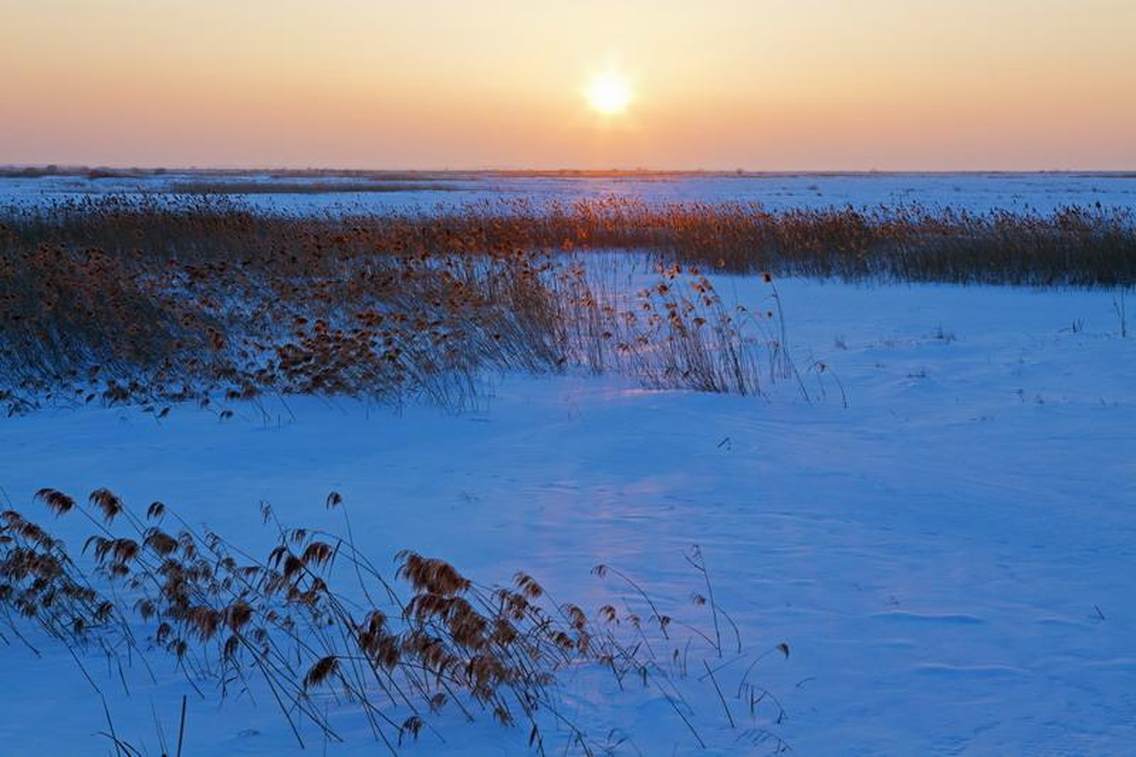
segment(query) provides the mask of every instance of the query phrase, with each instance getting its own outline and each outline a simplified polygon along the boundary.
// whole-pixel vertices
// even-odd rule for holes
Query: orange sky
[[[0,0],[0,163],[231,167],[484,168],[867,169],[1136,169],[1136,0],[928,0],[568,1],[392,2],[365,0]],[[604,117],[590,109],[583,93],[591,77],[612,69],[631,81],[635,97],[626,113]]]

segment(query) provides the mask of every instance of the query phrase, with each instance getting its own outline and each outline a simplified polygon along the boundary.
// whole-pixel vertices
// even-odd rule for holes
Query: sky
[[[555,168],[630,168],[732,170],[1136,170],[1136,3],[1132,0],[686,0],[458,1],[300,0],[0,0],[0,163],[172,167],[322,167],[390,169]],[[626,83],[630,102],[620,113],[600,113],[588,99],[589,83],[604,75]]]

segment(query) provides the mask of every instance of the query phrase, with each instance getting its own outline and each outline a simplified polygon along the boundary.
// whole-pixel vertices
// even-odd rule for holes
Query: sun
[[[615,115],[626,110],[631,100],[631,88],[626,78],[614,72],[607,72],[598,75],[591,81],[586,90],[586,96],[591,107],[600,113],[607,115]]]

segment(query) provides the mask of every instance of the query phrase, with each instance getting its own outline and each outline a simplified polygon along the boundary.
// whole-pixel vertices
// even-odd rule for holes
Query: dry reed
[[[552,733],[567,734],[565,748],[589,755],[606,750],[599,736],[584,731],[569,717],[558,696],[557,677],[571,667],[610,671],[621,689],[632,680],[666,700],[695,743],[705,745],[691,687],[711,686],[732,730],[748,710],[750,727],[741,737],[785,746],[775,731],[785,711],[773,696],[749,680],[754,667],[771,650],[788,656],[788,646],[757,653],[723,646],[718,617],[728,618],[715,600],[702,552],[695,548],[688,557],[706,582],[714,631],[703,631],[707,602],[697,595],[691,606],[664,614],[640,584],[615,568],[599,566],[598,576],[615,575],[634,588],[634,594],[600,607],[594,617],[575,604],[557,602],[533,576],[519,571],[510,586],[485,586],[466,577],[448,562],[409,551],[398,552],[395,576],[387,578],[352,539],[328,531],[285,526],[262,504],[263,521],[276,533],[275,545],[259,559],[214,531],[195,529],[160,502],[137,514],[107,488],[93,491],[86,505],[59,491],[45,487],[35,495],[56,516],[85,518],[93,531],[79,557],[70,555],[61,541],[13,509],[0,514],[0,616],[20,641],[32,647],[30,628],[64,644],[101,698],[98,680],[83,667],[87,654],[96,651],[110,661],[125,686],[130,660],[147,664],[147,648],[170,654],[188,685],[203,694],[201,683],[214,681],[221,698],[255,688],[268,691],[300,746],[307,727],[329,742],[341,738],[323,703],[331,700],[365,720],[376,740],[393,753],[425,729],[444,740],[433,724],[439,711],[451,708],[471,720],[480,712],[506,726],[524,727],[531,749],[545,754]],[[749,662],[737,680],[737,695],[728,702],[717,674],[740,669]],[[687,677],[691,657],[702,658],[707,675],[697,680]],[[116,733],[108,711],[109,738],[126,749],[128,742]],[[342,498],[332,493],[326,506],[346,512]]]

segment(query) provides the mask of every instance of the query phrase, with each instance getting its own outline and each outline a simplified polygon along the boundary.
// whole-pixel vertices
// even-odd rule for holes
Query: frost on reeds
[[[686,606],[665,613],[640,583],[614,567],[601,565],[593,572],[613,583],[613,600],[590,614],[577,605],[559,602],[528,573],[517,573],[509,586],[485,586],[466,577],[448,562],[411,551],[398,552],[392,577],[387,575],[350,539],[325,530],[287,527],[263,504],[263,521],[275,534],[275,544],[259,558],[214,531],[196,529],[159,501],[138,514],[108,489],[95,490],[85,504],[55,489],[41,489],[35,497],[58,516],[86,519],[92,532],[78,556],[69,552],[63,542],[13,509],[0,513],[0,608],[6,641],[33,646],[48,638],[64,644],[100,697],[100,677],[85,667],[91,655],[107,659],[115,681],[125,685],[136,665],[152,679],[151,657],[168,653],[188,686],[204,698],[211,684],[220,700],[255,691],[270,697],[298,743],[340,741],[339,721],[364,722],[376,740],[393,753],[409,740],[446,737],[437,724],[456,726],[444,711],[472,720],[480,716],[523,729],[533,751],[568,750],[589,754],[607,750],[611,736],[585,731],[562,704],[559,676],[569,669],[613,677],[620,691],[640,690],[665,701],[687,743],[705,746],[709,735],[780,752],[786,746],[776,731],[787,714],[775,695],[757,683],[756,666],[773,652],[788,658],[788,645],[758,650],[746,647],[732,619],[716,601],[706,562],[697,546],[686,556],[706,588]],[[344,500],[333,492],[326,507],[341,511],[351,534]],[[113,740],[130,754],[128,736],[119,733]],[[640,734],[622,732],[633,743]]]
[[[110,197],[0,212],[0,399],[12,415],[43,402],[137,402],[157,413],[179,400],[255,399],[262,394],[347,394],[397,402],[414,395],[459,408],[476,395],[479,378],[493,371],[559,371],[576,366],[623,373],[650,386],[754,394],[770,380],[790,376],[804,390],[790,357],[781,302],[770,276],[786,274],[861,279],[1045,285],[1110,286],[1136,283],[1136,225],[1130,211],[1070,207],[1048,215],[929,210],[917,207],[768,211],[760,206],[736,203],[655,206],[614,198],[538,206],[522,200],[390,215],[305,217],[256,213],[226,198]],[[590,274],[612,249],[639,251],[657,268],[658,278],[637,293],[611,286]],[[722,303],[707,274],[722,271],[765,277],[768,293],[764,303]]]
[[[575,264],[557,271],[555,304],[563,310],[556,319],[563,330],[561,342],[576,361],[596,372],[610,371],[635,377],[655,388],[689,388],[701,391],[747,395],[761,393],[762,382],[793,378],[796,372],[789,356],[784,316],[772,277],[766,276],[767,297],[751,306],[724,303],[712,283],[697,265],[687,268],[680,264],[655,265],[656,281],[649,286],[627,293],[590,274],[584,264]]]
[[[743,316],[724,307],[700,272],[660,267],[660,284],[631,302],[621,292],[597,290],[571,257],[501,238],[497,222],[460,226],[409,219],[301,219],[258,216],[229,204],[137,202],[115,199],[58,206],[53,215],[27,210],[0,231],[0,399],[14,415],[45,400],[60,403],[138,403],[158,415],[176,401],[256,400],[260,395],[299,393],[353,395],[395,402],[421,395],[444,405],[461,407],[475,395],[479,377],[487,371],[555,372],[576,366],[618,371],[652,386],[749,393],[759,390],[759,342],[741,328]],[[776,354],[767,365],[775,377]]]

